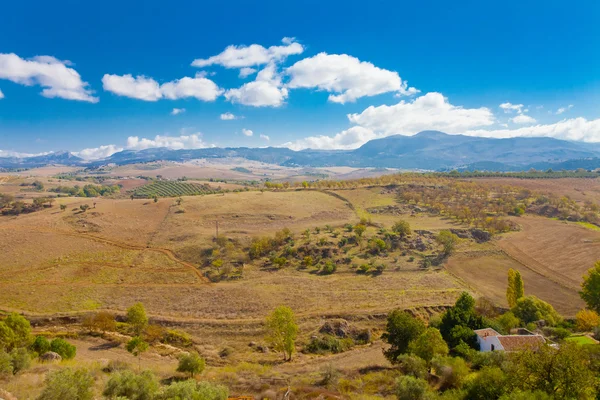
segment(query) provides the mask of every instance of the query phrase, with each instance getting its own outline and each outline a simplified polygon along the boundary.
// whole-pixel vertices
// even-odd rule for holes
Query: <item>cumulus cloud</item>
[[[163,98],[172,100],[191,97],[204,101],[213,101],[224,92],[215,83],[206,77],[204,73],[197,73],[194,78],[186,77],[159,85],[154,79],[143,76],[138,76],[134,77],[129,74],[120,76],[118,75],[105,74],[102,79],[104,90],[109,91],[118,95],[148,101],[156,101]]]
[[[547,124],[542,124],[514,129],[484,130],[486,129],[471,130],[464,132],[466,135],[475,136],[500,138],[523,137],[551,137],[564,140],[591,142],[600,142],[600,119],[590,120],[580,117],[579,118],[565,119],[555,123]]]
[[[492,125],[495,121],[494,114],[487,108],[465,108],[451,104],[441,93],[431,92],[410,101],[401,101],[395,105],[370,106],[361,113],[349,114],[348,119],[353,123],[383,135],[401,134],[412,135],[424,130],[439,130],[449,133],[459,133],[472,128]]]
[[[241,45],[241,46],[230,45],[221,53],[206,59],[197,59],[193,61],[191,65],[197,67],[205,67],[213,65],[220,65],[227,68],[240,68],[258,66],[281,61],[291,55],[301,54],[304,50],[303,46],[295,41],[295,39],[286,37],[282,41],[283,45],[266,48],[261,45],[255,44],[248,46]]]
[[[115,153],[119,152],[123,150],[123,148],[110,144],[112,145],[106,145],[100,146],[96,148],[87,148],[77,152],[73,152],[74,155],[87,160],[93,160],[102,159],[110,156]]]
[[[29,86],[40,85],[43,89],[41,93],[44,97],[53,98],[59,98],[96,103],[99,99],[93,96],[93,91],[88,88],[89,84],[83,81],[77,71],[68,67],[72,65],[69,61],[62,61],[50,56],[37,56],[28,60],[24,59],[13,53],[5,54],[0,53],[0,79],[5,79],[21,85]]]
[[[257,71],[255,68],[245,67],[243,68],[241,68],[239,73],[239,77],[243,79],[253,74]]]
[[[0,99],[3,99],[5,97],[2,91],[0,89]]]
[[[293,150],[312,149],[321,149],[325,150],[338,149],[345,149],[343,150],[355,149],[367,142],[378,137],[374,132],[369,129],[359,126],[355,126],[341,132],[333,136],[328,136],[324,135],[307,137],[296,141],[283,144],[284,147],[287,147]]]
[[[253,131],[248,129],[243,128],[242,131],[243,135],[250,137],[253,136]]]
[[[201,134],[197,133],[195,134],[176,136],[166,136],[156,135],[154,139],[140,138],[137,136],[130,136],[127,140],[127,149],[136,150],[142,150],[150,148],[159,148],[163,147],[176,150],[181,149],[186,149],[205,148],[209,146],[201,139]]]
[[[397,72],[387,70],[379,68],[370,63],[345,54],[333,54],[322,53],[297,62],[285,71],[291,78],[287,86],[291,88],[315,88],[332,93],[329,97],[329,101],[340,103],[353,102],[360,97],[376,95],[389,92],[395,92],[401,95],[415,95],[419,90],[408,86],[406,82],[401,79]]]
[[[173,108],[172,112],[171,110],[171,115],[177,115],[185,112],[187,110],[184,108]]]
[[[556,115],[558,115],[562,114],[567,111],[574,107],[572,104],[568,105],[569,106],[559,108],[556,112]]]
[[[499,108],[503,109],[505,113],[509,113],[513,112],[522,113],[524,105],[522,104],[513,104],[509,102],[506,102],[499,105]]]
[[[230,89],[225,92],[225,98],[233,103],[237,103],[255,107],[278,107],[284,104],[288,94],[287,89],[282,85],[281,76],[277,72],[275,64],[271,63],[258,73],[255,80],[245,84],[239,88],[235,89]]]
[[[220,116],[221,121],[222,120],[234,120],[240,118],[230,112],[227,112],[222,114]]]
[[[26,153],[9,150],[4,150],[0,149],[0,158],[9,157],[13,157],[20,158],[29,157],[40,156],[50,154],[53,152],[45,152],[33,154],[34,153]]]
[[[262,134],[260,134],[259,137],[264,140],[269,141],[270,141],[270,137],[266,135]]]
[[[524,114],[520,114],[510,119],[510,121],[516,124],[523,124],[521,125],[528,124],[532,124],[538,122],[532,117]]]

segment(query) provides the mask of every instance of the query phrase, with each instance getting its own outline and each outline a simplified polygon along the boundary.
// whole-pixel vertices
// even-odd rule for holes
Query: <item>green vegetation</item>
[[[120,187],[117,185],[106,186],[104,185],[98,185],[88,184],[80,188],[80,185],[70,186],[60,186],[53,188],[48,189],[49,192],[59,193],[77,197],[87,197],[87,198],[103,196],[109,196],[120,192]]]
[[[94,380],[90,373],[84,369],[76,369],[66,368],[48,374],[45,382],[45,386],[38,400],[90,400],[94,398],[93,386]]]
[[[144,307],[142,303],[136,303],[127,310],[127,322],[133,327],[136,334],[139,335],[148,325],[148,318]]]
[[[205,367],[205,360],[195,353],[187,353],[179,356],[179,363],[177,368],[177,372],[190,373],[190,378],[194,378],[195,375],[200,374],[204,371]]]
[[[298,332],[298,326],[295,321],[295,317],[291,308],[284,306],[279,306],[267,317],[266,321],[267,335],[266,339],[273,347],[277,351],[281,351],[283,354],[284,361],[291,361],[293,353],[295,352],[295,342]]]
[[[520,272],[515,270],[511,268],[508,272],[507,301],[511,308],[516,306],[518,300],[524,296],[524,286],[522,278]]]
[[[133,196],[137,198],[143,198],[168,197],[190,196],[211,194],[219,192],[208,185],[195,183],[172,181],[166,181],[158,180],[137,188],[133,192]]]

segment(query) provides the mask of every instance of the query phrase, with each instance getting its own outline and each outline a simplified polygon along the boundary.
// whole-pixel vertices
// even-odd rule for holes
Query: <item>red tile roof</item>
[[[474,331],[479,337],[483,338],[493,336],[501,336],[498,332],[491,328],[485,328],[483,329],[476,330]]]
[[[537,350],[546,342],[544,338],[540,335],[509,335],[505,336],[499,335],[498,339],[500,343],[503,347],[505,351],[514,351]]]

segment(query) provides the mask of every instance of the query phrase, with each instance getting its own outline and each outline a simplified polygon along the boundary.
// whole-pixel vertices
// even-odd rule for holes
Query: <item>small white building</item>
[[[484,352],[495,351],[502,351],[511,352],[515,351],[536,350],[546,343],[546,339],[542,335],[530,333],[531,334],[507,335],[502,335],[490,327],[473,331],[477,336],[477,341],[480,347],[480,351]]]

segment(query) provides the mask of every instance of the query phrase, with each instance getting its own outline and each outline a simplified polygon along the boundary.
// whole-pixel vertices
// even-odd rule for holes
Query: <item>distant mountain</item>
[[[32,168],[55,164],[61,165],[74,166],[82,165],[84,161],[82,158],[75,156],[69,152],[65,151],[55,152],[44,155],[20,158],[14,157],[0,158],[0,168]]]
[[[213,148],[178,150],[163,148],[155,148],[137,151],[127,150],[116,153],[105,159],[87,163],[83,160],[67,152],[53,153],[43,156],[24,158],[0,158],[0,167],[9,168],[28,168],[50,164],[78,165],[96,167],[110,163],[119,165],[163,160],[181,162],[197,159],[224,158],[240,158],[285,166],[317,167],[340,166],[407,169],[421,170],[476,169],[482,170],[509,171],[533,168],[540,169],[552,168],[561,169],[594,168],[600,158],[600,145],[566,141],[550,138],[512,138],[500,139],[473,137],[462,135],[451,135],[436,131],[424,131],[412,136],[396,135],[370,141],[355,150],[310,150],[294,151],[287,148]]]

